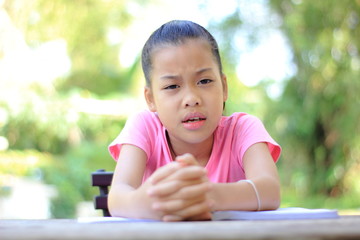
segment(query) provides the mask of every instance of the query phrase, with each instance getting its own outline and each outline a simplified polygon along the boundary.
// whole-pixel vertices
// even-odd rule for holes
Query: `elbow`
[[[114,211],[114,204],[113,197],[111,193],[111,191],[110,191],[107,198],[107,207],[109,212],[111,216],[116,216],[115,212]]]
[[[111,191],[110,189],[107,199],[107,206],[109,214],[113,217],[120,217],[124,216],[121,214],[121,201],[118,200],[120,199],[117,192],[116,192],[112,189]]]
[[[267,190],[265,191],[264,192],[265,197],[264,202],[261,208],[261,210],[275,210],[279,208],[281,203],[281,198],[280,183],[277,181],[269,181],[268,183],[272,184],[270,185],[272,186],[268,186]]]
[[[281,203],[281,201],[280,197],[276,197],[278,198],[269,199],[268,203],[265,205],[263,210],[275,210],[279,208]]]

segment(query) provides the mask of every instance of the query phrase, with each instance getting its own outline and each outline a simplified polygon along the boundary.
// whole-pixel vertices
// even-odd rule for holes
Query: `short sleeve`
[[[148,158],[151,154],[152,144],[151,137],[155,133],[151,131],[151,127],[152,117],[150,111],[143,111],[129,118],[126,123],[120,134],[116,138],[109,146],[108,149],[112,157],[117,161],[120,153],[121,147],[124,144],[128,144],[136,146],[143,150],[147,154]]]
[[[246,151],[254,144],[262,142],[266,143],[268,147],[270,153],[274,161],[277,162],[280,156],[281,148],[279,144],[270,136],[261,120],[254,116],[250,115],[244,116],[240,126],[238,126],[238,134],[240,141],[239,140],[240,157],[242,160]]]

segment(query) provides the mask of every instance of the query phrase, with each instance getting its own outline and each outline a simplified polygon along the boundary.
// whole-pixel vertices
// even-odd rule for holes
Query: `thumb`
[[[175,158],[175,161],[179,162],[181,166],[193,166],[193,165],[197,166],[199,165],[197,161],[193,155],[189,153],[185,153],[185,154],[178,156]]]

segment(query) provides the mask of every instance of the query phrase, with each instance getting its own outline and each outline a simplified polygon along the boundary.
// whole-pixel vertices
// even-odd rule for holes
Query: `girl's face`
[[[227,88],[226,77],[220,75],[219,68],[211,51],[210,46],[206,41],[199,39],[191,39],[180,45],[163,46],[154,50],[152,57],[151,88],[145,87],[145,97],[150,110],[157,113],[161,121],[167,130],[172,144],[180,143],[184,144],[198,144],[211,139],[222,115],[223,109],[223,104],[227,99]]]

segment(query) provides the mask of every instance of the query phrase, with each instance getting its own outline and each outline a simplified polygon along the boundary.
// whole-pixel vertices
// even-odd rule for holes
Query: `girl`
[[[108,200],[109,210],[112,216],[155,219],[166,221],[199,220],[211,219],[211,211],[222,210],[268,210],[278,208],[280,203],[280,185],[275,162],[279,159],[281,148],[268,134],[260,120],[245,113],[235,113],[229,117],[221,116],[228,96],[226,76],[222,73],[222,66],[217,43],[211,34],[201,26],[189,21],[172,21],[163,25],[152,34],[145,44],[142,53],[142,66],[146,81],[144,93],[147,104],[150,111],[144,111],[129,119],[121,133],[109,146],[109,151],[117,163]]]

